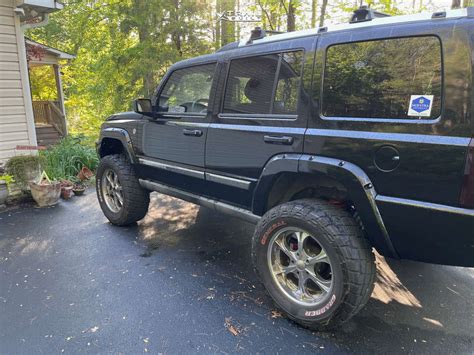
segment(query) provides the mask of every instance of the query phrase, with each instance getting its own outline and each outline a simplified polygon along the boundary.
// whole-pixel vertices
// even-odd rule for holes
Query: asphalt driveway
[[[145,219],[133,227],[119,228],[108,223],[97,204],[94,191],[90,189],[86,195],[47,209],[39,209],[29,206],[0,213],[0,354],[75,353],[231,353],[235,352],[284,353],[328,352],[333,353],[434,353],[474,353],[474,269],[460,268],[378,259],[379,275],[374,293],[366,308],[355,318],[335,333],[315,333],[302,328],[281,316],[252,272],[250,256],[250,237],[254,226],[221,214],[161,195],[153,194],[152,208]]]

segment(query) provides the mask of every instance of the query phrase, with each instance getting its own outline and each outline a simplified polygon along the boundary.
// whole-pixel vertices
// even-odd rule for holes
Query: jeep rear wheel
[[[350,214],[342,209],[320,200],[299,200],[286,203],[276,207],[266,213],[258,224],[253,238],[252,253],[255,268],[270,295],[276,303],[290,318],[307,327],[318,330],[330,329],[348,320],[360,310],[368,300],[373,290],[375,275],[375,261],[374,255],[358,224]]]
[[[126,158],[122,155],[110,155],[102,158],[97,169],[96,184],[96,189],[100,205],[104,215],[108,218],[111,223],[122,226],[130,224],[142,219],[147,214],[149,203],[149,192],[140,186],[132,166]]]

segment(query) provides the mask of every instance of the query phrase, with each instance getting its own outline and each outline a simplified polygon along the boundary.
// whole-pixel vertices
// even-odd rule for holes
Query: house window
[[[327,50],[323,84],[322,114],[327,117],[381,118],[394,119],[415,119],[419,118],[432,119],[438,118],[441,112],[442,90],[442,71],[441,48],[439,38],[432,36],[424,36],[342,44],[331,46]]]

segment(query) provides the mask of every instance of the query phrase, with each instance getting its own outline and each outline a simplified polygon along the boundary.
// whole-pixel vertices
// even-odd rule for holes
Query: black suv
[[[135,111],[113,115],[102,126],[98,149],[101,160],[97,173],[97,192],[102,211],[114,225],[127,225],[142,219],[148,211],[150,191],[156,191],[239,217],[257,224],[253,238],[252,256],[257,272],[272,298],[288,316],[303,325],[318,329],[333,327],[357,313],[371,296],[376,272],[373,248],[384,256],[459,266],[474,266],[474,88],[474,8],[439,13],[379,18],[380,14],[364,9],[355,13],[350,23],[333,27],[266,36],[264,30],[256,29],[249,40],[230,44],[212,54],[179,62],[171,67],[151,99],[135,100]]]

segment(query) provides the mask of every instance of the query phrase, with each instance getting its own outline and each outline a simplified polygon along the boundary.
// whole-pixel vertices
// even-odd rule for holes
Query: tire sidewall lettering
[[[287,222],[282,220],[281,220],[272,224],[265,232],[262,236],[262,237],[260,241],[261,245],[265,246],[271,234],[276,230],[287,225]]]
[[[306,310],[304,314],[305,317],[317,317],[322,315],[326,313],[334,304],[336,300],[336,296],[337,295],[333,294],[330,299],[328,303],[321,308],[317,310]]]
[[[105,203],[104,202],[102,194],[101,181],[102,183],[102,176],[96,176],[96,181],[97,195],[101,203]]]

